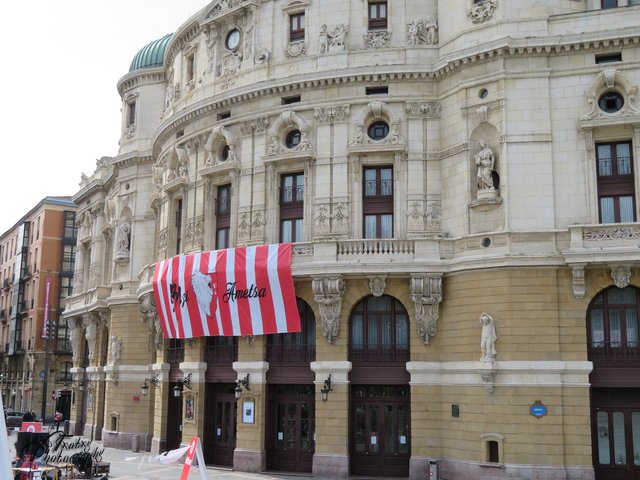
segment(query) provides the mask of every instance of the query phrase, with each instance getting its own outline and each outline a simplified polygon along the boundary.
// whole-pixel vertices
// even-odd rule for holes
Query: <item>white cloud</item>
[[[77,192],[81,172],[89,174],[94,171],[96,158],[117,155],[120,130],[120,99],[116,88],[117,80],[127,73],[131,60],[144,45],[178,29],[182,23],[209,3],[205,0],[64,0],[57,2],[46,0],[9,0],[4,2],[0,22],[0,38],[3,54],[1,58],[0,87],[3,120],[0,124],[4,148],[0,162],[0,216],[0,234],[10,228],[45,196],[72,195]]]

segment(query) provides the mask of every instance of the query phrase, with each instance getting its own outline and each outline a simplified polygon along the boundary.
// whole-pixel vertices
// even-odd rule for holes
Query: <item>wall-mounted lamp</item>
[[[192,374],[190,373],[182,379],[177,382],[173,389],[174,393],[174,397],[178,398],[179,397],[180,397],[184,388],[185,387],[189,389],[191,389],[191,378]]]
[[[159,374],[155,374],[154,376],[149,378],[145,378],[144,381],[143,385],[141,386],[142,394],[145,397],[148,393],[149,387],[149,383],[157,387],[159,386]]]
[[[242,388],[243,386],[246,391],[250,390],[249,383],[249,374],[248,374],[242,379],[238,379],[236,383],[237,383],[237,385],[235,389],[235,398],[239,400],[242,394]]]
[[[78,383],[78,387],[79,391],[84,391],[85,387],[85,382],[81,381]]]
[[[331,384],[331,373],[324,382],[323,388],[320,390],[322,401],[322,402],[326,402],[328,399],[329,392],[332,391]]]

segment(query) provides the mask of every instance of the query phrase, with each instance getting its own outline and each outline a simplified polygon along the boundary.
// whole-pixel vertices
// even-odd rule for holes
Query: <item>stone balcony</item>
[[[567,263],[572,264],[581,263],[585,264],[622,262],[626,263],[637,261],[640,257],[640,223],[618,223],[616,224],[606,224],[574,225],[569,227],[570,237],[569,249],[563,252]]]
[[[93,310],[107,308],[107,300],[111,295],[112,290],[111,287],[103,286],[98,286],[73,295],[67,298],[65,311],[64,315],[67,317],[81,314]]]

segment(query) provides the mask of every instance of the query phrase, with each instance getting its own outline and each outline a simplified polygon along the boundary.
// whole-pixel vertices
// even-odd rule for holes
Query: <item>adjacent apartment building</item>
[[[67,321],[61,318],[66,299],[71,293],[74,268],[76,237],[75,216],[76,206],[70,197],[45,197],[11,228],[0,236],[0,360],[0,391],[4,406],[18,412],[33,411],[42,418],[52,418],[56,408],[69,415],[71,403],[72,360]]]
[[[495,0],[214,0],[168,35],[142,47],[117,85],[123,112],[118,156],[103,158],[72,199],[79,205],[74,285],[64,314],[73,348],[72,425],[76,433],[101,439],[104,445],[164,452],[200,436],[207,463],[247,471],[270,470],[311,473],[317,477],[446,478],[636,479],[640,474],[640,226],[638,222],[640,131],[640,4],[631,0],[540,0],[532,3]],[[179,254],[279,242],[293,242],[292,270],[303,331],[297,334],[164,340],[160,330],[151,287],[155,263]]]

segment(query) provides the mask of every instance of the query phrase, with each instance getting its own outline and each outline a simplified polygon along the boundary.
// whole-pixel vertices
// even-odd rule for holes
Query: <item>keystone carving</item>
[[[412,298],[415,304],[416,314],[419,329],[419,333],[425,344],[430,344],[437,333],[437,322],[439,318],[439,306],[442,300],[442,274],[414,275],[410,280],[410,286]]]
[[[318,303],[319,307],[323,333],[328,343],[333,344],[338,338],[340,326],[340,314],[342,305],[342,301],[345,290],[345,281],[339,276],[325,276],[314,278],[312,282],[312,287],[314,294],[314,299]]]

